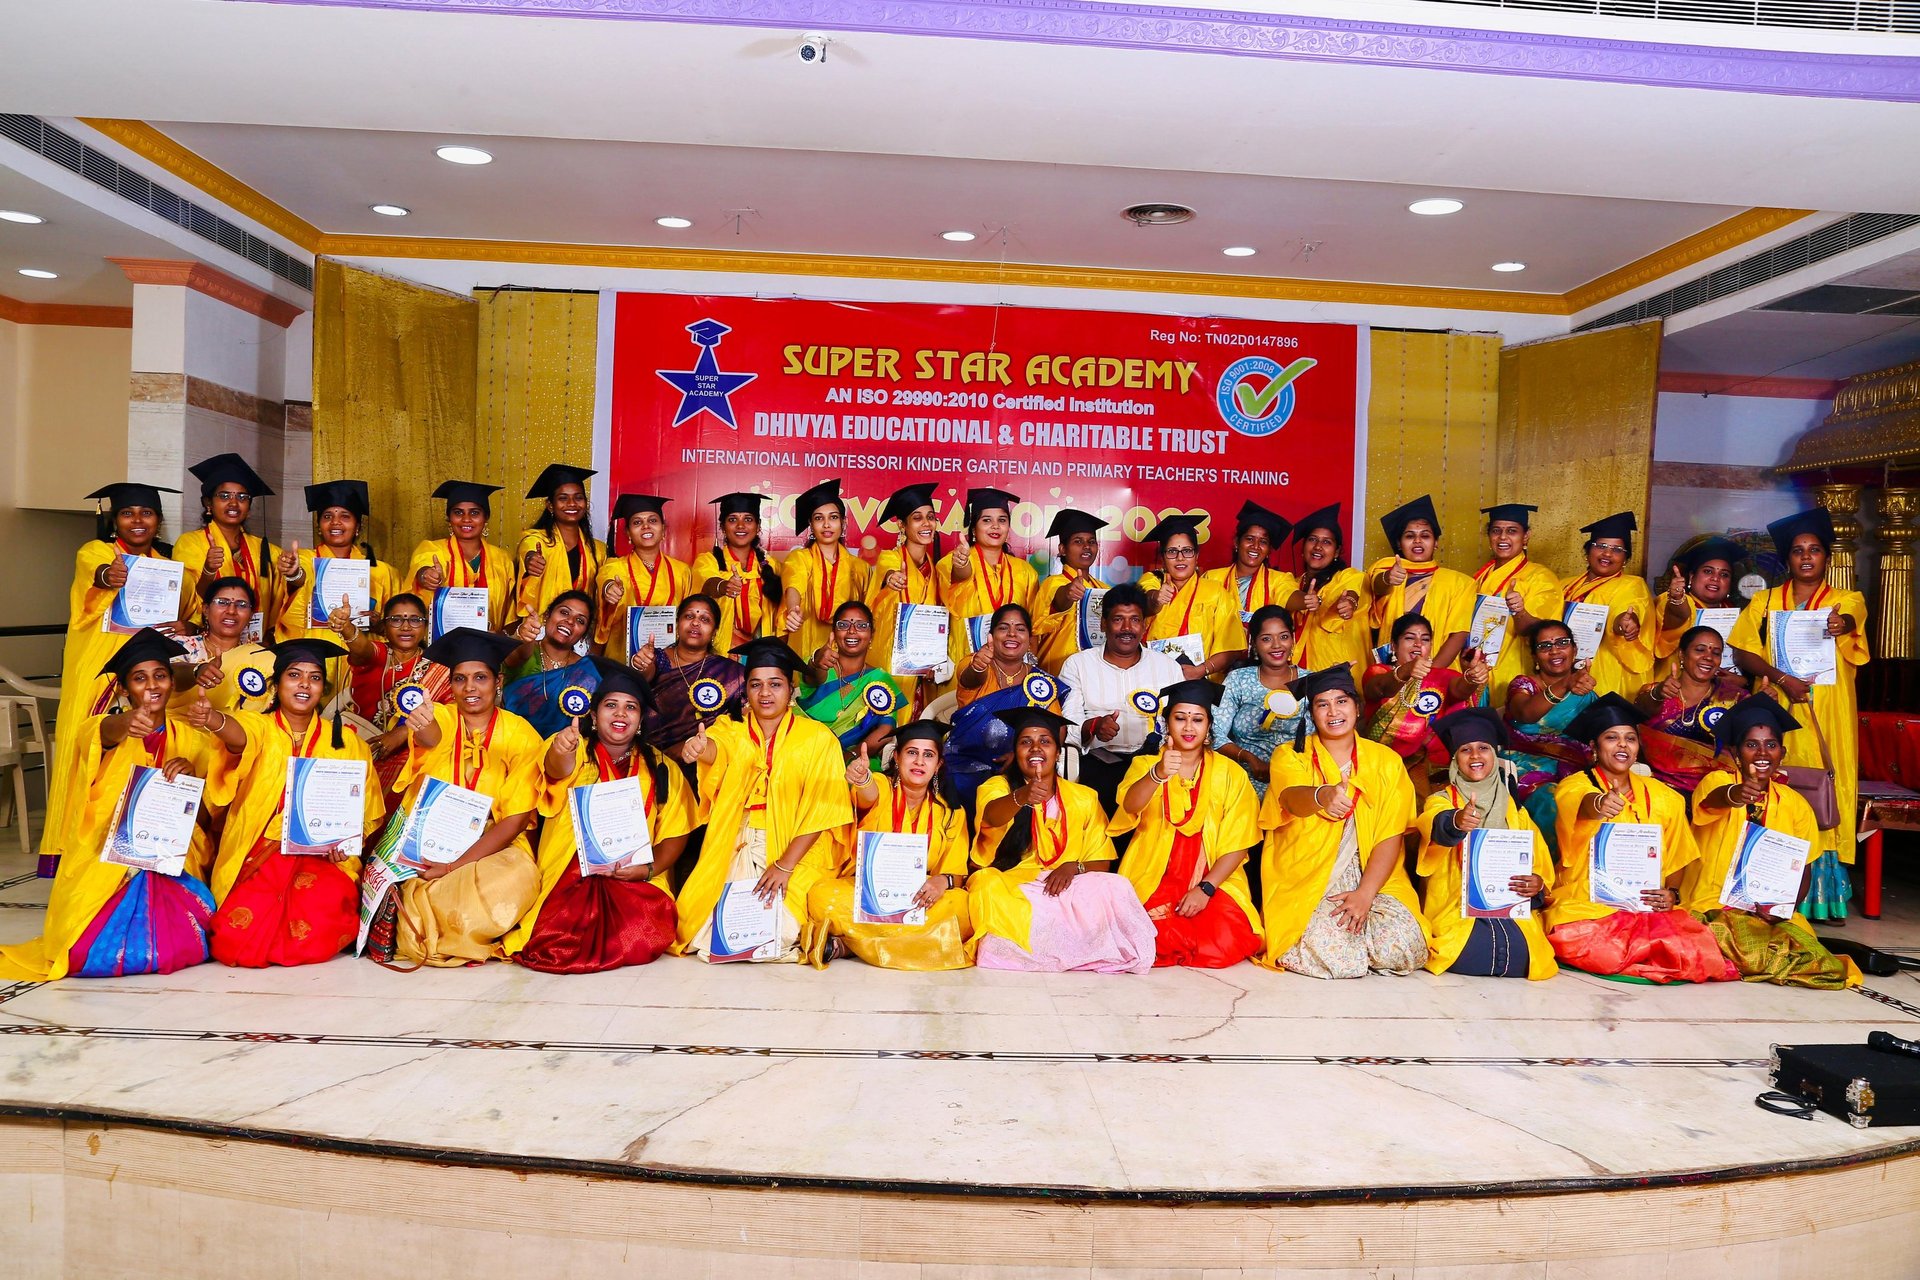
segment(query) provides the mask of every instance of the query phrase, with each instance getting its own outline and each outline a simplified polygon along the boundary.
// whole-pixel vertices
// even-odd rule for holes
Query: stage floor
[[[677,959],[605,974],[556,978],[506,964],[406,974],[343,958],[303,970],[238,971],[211,964],[170,976],[0,987],[0,1112],[146,1123],[336,1145],[334,1149],[711,1181],[1132,1199],[1346,1199],[1612,1188],[1811,1167],[1920,1144],[1920,1132],[1774,1118],[1755,1109],[1770,1043],[1859,1042],[1874,1027],[1920,1035],[1920,983],[1907,974],[1870,980],[1865,992],[1814,992],[1746,984],[1658,989],[1567,974],[1545,983],[1421,976],[1330,983],[1243,967],[1223,972],[1164,970],[1145,976],[893,973],[842,960],[825,974],[801,967],[709,966]],[[0,939],[32,936],[47,886],[16,858],[0,859]],[[1851,921],[1848,937],[1920,949],[1920,887],[1895,881],[1883,921]]]

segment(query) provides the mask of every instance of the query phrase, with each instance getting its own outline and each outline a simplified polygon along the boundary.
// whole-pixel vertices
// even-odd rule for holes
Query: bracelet
[[[1564,694],[1556,695],[1551,688],[1543,685],[1542,687],[1545,696],[1551,705],[1557,705],[1563,702],[1567,696]]]
[[[220,724],[211,731],[216,735],[220,734],[227,725],[229,717],[223,712],[219,712],[221,719]]]
[[[1319,784],[1314,788],[1313,795],[1313,802],[1317,810],[1323,814],[1326,812],[1326,806],[1319,800],[1319,792],[1332,784]]]
[[[783,874],[790,876],[795,873],[796,868],[789,868],[777,859],[771,865],[772,869],[777,870]]]
[[[1159,785],[1164,785],[1171,780],[1167,777],[1162,775],[1160,771],[1160,766],[1157,761],[1149,770],[1149,777]]]

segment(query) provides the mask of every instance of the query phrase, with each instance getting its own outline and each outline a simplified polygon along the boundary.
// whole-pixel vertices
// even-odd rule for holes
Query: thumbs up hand
[[[277,567],[281,577],[288,582],[296,582],[300,580],[301,574],[298,556],[299,540],[294,540],[288,548],[282,550],[276,561]]]
[[[1386,576],[1389,583],[1394,586],[1403,586],[1407,581],[1409,576],[1408,571],[1404,563],[1396,558],[1394,564],[1387,572]]]
[[[1671,568],[1671,575],[1668,585],[1667,592],[1669,600],[1677,605],[1683,602],[1686,594],[1686,581],[1681,566],[1676,563]]]
[[[1469,832],[1479,828],[1482,820],[1477,808],[1477,803],[1469,797],[1464,806],[1456,811],[1454,821],[1456,828],[1463,832]]]
[[[581,739],[581,718],[576,716],[570,719],[567,725],[555,736],[555,746],[562,752],[569,756],[577,752]]]
[[[215,710],[207,698],[204,690],[200,690],[194,701],[186,709],[184,717],[190,725],[203,731],[211,731],[220,713]]]
[[[215,541],[210,543],[204,563],[204,573],[209,576],[218,576],[225,564],[226,554],[225,549]]]
[[[681,758],[684,763],[693,764],[701,762],[710,750],[709,739],[704,725],[699,725],[693,735],[686,740],[681,749]]]
[[[858,788],[866,786],[871,780],[871,772],[868,747],[863,740],[854,757],[848,763],[845,775],[848,785]]]

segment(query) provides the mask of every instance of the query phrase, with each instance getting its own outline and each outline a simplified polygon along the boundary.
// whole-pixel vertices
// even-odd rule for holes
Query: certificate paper
[[[183,875],[204,787],[204,780],[186,773],[170,783],[158,767],[136,766],[118,803],[100,857],[101,861],[177,877]]]
[[[1605,604],[1583,603],[1567,603],[1562,620],[1571,632],[1576,643],[1576,656],[1578,660],[1590,662],[1598,652],[1605,635],[1610,609]]]
[[[1107,588],[1090,588],[1082,596],[1076,609],[1078,648],[1084,650],[1099,647],[1103,644],[1103,603]]]
[[[1202,665],[1206,659],[1203,638],[1197,633],[1188,633],[1184,635],[1149,641],[1146,647],[1162,653],[1188,665]]]
[[[669,605],[637,605],[628,607],[627,614],[628,655],[638,653],[648,647],[660,648],[673,646],[675,639],[676,607]]]
[[[443,864],[453,862],[474,845],[489,825],[493,797],[435,778],[427,778],[418,794],[395,853],[398,863],[419,869],[430,863]]]
[[[638,776],[570,788],[568,798],[581,876],[606,875],[627,866],[652,862],[653,854],[640,780]]]
[[[366,762],[357,760],[327,760],[295,757],[288,761],[287,783],[283,799],[283,853],[290,855],[333,855],[357,856],[361,853],[365,820]]]
[[[453,630],[464,627],[484,631],[489,630],[490,590],[482,587],[439,588],[434,594],[432,620],[432,636],[435,641]]]
[[[989,642],[992,615],[971,615],[964,619],[970,652],[985,648]]]
[[[928,876],[929,838],[926,834],[862,831],[856,851],[856,891],[854,915],[855,923],[924,925],[927,909],[913,905],[913,900]]]
[[[1497,665],[1505,645],[1509,623],[1512,615],[1504,596],[1498,595],[1478,595],[1470,622],[1466,645],[1480,651],[1489,667]]]
[[[755,881],[742,880],[724,883],[712,919],[708,951],[710,960],[718,962],[773,958],[780,952],[776,914],[784,905],[779,898],[765,905],[754,893]]]
[[[117,591],[101,624],[101,631],[119,634],[132,634],[147,626],[158,626],[178,621],[180,616],[180,596],[185,566],[174,560],[122,555],[121,560],[128,573],[127,582]]]
[[[897,616],[890,674],[902,676],[922,676],[930,674],[934,667],[949,660],[948,641],[951,615],[943,605],[905,603],[900,606]]]
[[[1830,686],[1836,683],[1837,654],[1834,637],[1827,635],[1826,628],[1829,615],[1826,611],[1808,610],[1776,610],[1771,612],[1769,632],[1772,664],[1780,670],[1817,686]]]
[[[1461,913],[1463,918],[1500,918],[1523,919],[1531,916],[1531,900],[1514,893],[1509,887],[1512,877],[1533,874],[1534,836],[1531,830],[1506,830],[1476,829],[1467,834],[1462,886]]]
[[[1784,919],[1790,916],[1798,903],[1803,874],[1810,855],[1810,842],[1747,821],[1744,826],[1721,889],[1720,900],[1724,906],[1751,912],[1757,905],[1785,908],[1782,914],[1769,913],[1771,918]]]
[[[1696,610],[1693,625],[1710,627],[1720,635],[1723,641],[1722,671],[1733,671],[1737,669],[1734,659],[1734,651],[1730,637],[1741,611],[1733,608],[1704,608]]]
[[[1657,824],[1602,822],[1593,840],[1589,878],[1590,896],[1593,903],[1642,913],[1650,910],[1641,897],[1642,892],[1662,887],[1662,831]]]
[[[371,624],[371,563],[365,560],[326,558],[316,556],[313,560],[313,584],[309,612],[309,626],[326,626],[331,611],[339,607],[344,596],[355,627],[365,627]]]

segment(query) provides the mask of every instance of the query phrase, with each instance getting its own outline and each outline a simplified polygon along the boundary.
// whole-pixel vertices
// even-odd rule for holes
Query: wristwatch
[[[1196,886],[1204,895],[1210,899],[1214,897],[1218,891],[1218,887],[1214,884],[1203,879]]]

